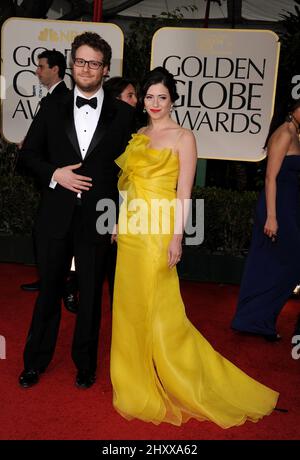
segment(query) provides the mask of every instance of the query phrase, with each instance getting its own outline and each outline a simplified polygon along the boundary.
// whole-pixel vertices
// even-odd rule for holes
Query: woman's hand
[[[168,264],[169,268],[173,268],[181,259],[182,251],[182,236],[180,235],[174,235],[169,245],[168,250]]]
[[[271,216],[273,217],[267,217],[264,227],[264,234],[266,235],[273,240],[274,242],[277,236],[278,226],[277,220],[275,216]]]

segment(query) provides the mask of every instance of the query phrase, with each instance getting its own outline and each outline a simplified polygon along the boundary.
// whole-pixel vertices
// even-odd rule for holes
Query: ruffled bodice
[[[133,134],[131,139],[124,153],[116,159],[116,163],[122,169],[118,183],[119,192],[127,191],[129,199],[140,197],[143,190],[150,197],[154,197],[170,198],[175,195],[176,186],[178,177],[179,166],[178,155],[170,148],[156,149],[150,148],[150,138],[143,134]]]

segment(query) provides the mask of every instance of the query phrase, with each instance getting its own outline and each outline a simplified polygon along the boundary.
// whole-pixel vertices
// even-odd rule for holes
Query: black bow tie
[[[88,99],[78,96],[77,95],[76,102],[76,106],[79,108],[87,104],[88,105],[89,105],[94,109],[98,108],[97,107],[97,97],[93,97],[92,99]]]

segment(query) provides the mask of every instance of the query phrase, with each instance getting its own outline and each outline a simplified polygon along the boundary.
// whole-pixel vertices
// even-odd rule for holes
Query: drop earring
[[[173,105],[171,105],[170,108],[170,115],[172,113],[173,109]]]
[[[143,113],[146,113],[146,110],[144,106],[143,111]]]

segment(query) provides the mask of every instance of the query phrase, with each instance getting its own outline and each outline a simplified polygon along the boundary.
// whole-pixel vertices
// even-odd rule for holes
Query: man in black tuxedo
[[[36,223],[37,233],[43,238],[46,255],[41,267],[41,285],[24,351],[24,369],[19,378],[19,383],[26,388],[37,383],[40,375],[48,366],[54,353],[60,321],[61,309],[60,302],[65,278],[69,269],[70,254],[74,253],[80,298],[72,346],[72,357],[77,369],[76,384],[79,388],[89,388],[95,381],[98,342],[101,313],[102,287],[111,246],[111,236],[109,232],[97,231],[96,222],[101,212],[95,208],[99,200],[110,200],[110,211],[114,211],[118,201],[116,158],[124,151],[132,131],[134,111],[130,106],[105,94],[102,87],[102,79],[109,71],[111,52],[110,45],[96,33],[86,32],[76,37],[72,43],[73,75],[75,82],[75,90],[59,98],[54,98],[42,105],[29,130],[20,154],[25,166],[35,174],[43,186],[43,192]]]
[[[56,50],[46,50],[38,55],[38,63],[36,71],[36,74],[41,84],[47,88],[48,92],[46,96],[40,102],[41,105],[45,104],[50,98],[64,96],[69,90],[63,80],[65,75],[66,67],[66,63],[64,55],[60,52]],[[70,311],[74,313],[78,310],[78,302],[76,276],[74,271],[71,271],[66,282],[63,297],[65,307]],[[35,253],[38,268],[42,263],[38,260],[44,257],[44,249],[43,240],[40,241],[34,229],[33,233]],[[40,287],[40,278],[32,283],[22,284],[21,287],[24,291],[37,291]]]
[[[65,75],[66,67],[66,63],[64,55],[60,52],[56,50],[46,50],[38,55],[38,63],[36,71],[36,74],[41,84],[46,87],[48,92],[46,97],[42,99],[42,104],[51,96],[61,96],[69,91],[64,81],[63,80]]]

